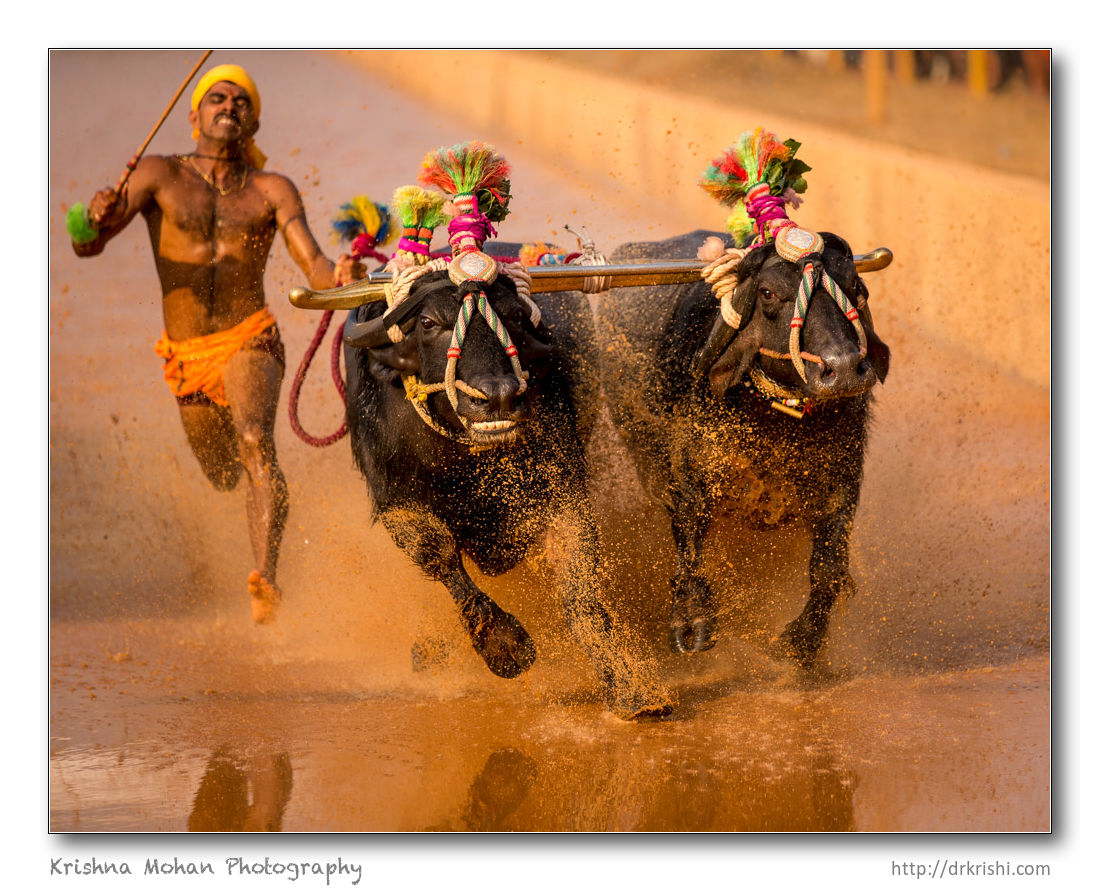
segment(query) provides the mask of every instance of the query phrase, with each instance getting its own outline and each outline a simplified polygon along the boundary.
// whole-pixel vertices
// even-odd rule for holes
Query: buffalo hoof
[[[669,697],[663,693],[647,694],[637,692],[629,696],[617,699],[610,704],[611,711],[618,718],[629,721],[634,721],[658,719],[666,717],[673,711],[673,704]]]
[[[776,641],[773,649],[776,655],[794,661],[801,669],[808,670],[813,668],[816,658],[824,643],[825,630],[804,617],[801,616],[786,626],[783,632]]]
[[[680,653],[698,653],[710,649],[715,645],[714,628],[714,620],[709,617],[696,617],[691,620],[680,618],[673,618],[670,627],[670,647],[673,652]]]
[[[671,579],[673,596],[670,618],[669,645],[674,653],[698,653],[711,649],[715,643],[715,615],[712,607],[713,595],[706,581],[701,577],[683,573]]]
[[[479,602],[462,611],[468,634],[475,650],[494,674],[504,678],[514,678],[528,670],[535,661],[536,653],[534,642],[520,622],[489,599]]]

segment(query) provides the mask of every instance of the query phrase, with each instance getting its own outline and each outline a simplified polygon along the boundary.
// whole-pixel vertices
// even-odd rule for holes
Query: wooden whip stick
[[[213,50],[207,50],[196,64],[178,89],[163,113],[131,160],[126,164],[126,168],[120,178],[115,188],[115,193],[121,193],[136,165],[169,115],[185,89],[211,54]]]
[[[120,197],[131,175],[143,154],[162,125],[187,86],[212,52],[207,50],[178,89],[167,107],[132,159],[128,163],[114,190],[116,203]],[[103,215],[98,213],[94,219],[82,202],[75,202],[66,213],[66,228],[74,245],[89,244],[99,238],[98,225]]]

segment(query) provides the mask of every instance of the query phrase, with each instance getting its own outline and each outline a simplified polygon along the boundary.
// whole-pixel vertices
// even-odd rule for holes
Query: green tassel
[[[78,202],[71,206],[66,215],[66,227],[74,244],[85,244],[95,240],[100,232],[91,224],[86,207],[82,203]]]

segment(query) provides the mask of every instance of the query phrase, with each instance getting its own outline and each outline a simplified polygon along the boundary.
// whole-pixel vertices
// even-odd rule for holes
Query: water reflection
[[[829,755],[813,755],[803,759],[782,745],[761,758],[747,760],[737,753],[718,751],[711,757],[680,758],[674,750],[661,760],[652,752],[609,752],[605,758],[573,756],[539,764],[541,783],[516,821],[526,828],[567,831],[652,832],[842,832],[855,830],[854,775]]]
[[[527,753],[509,747],[492,752],[462,798],[456,797],[450,817],[427,824],[428,831],[675,832],[848,832],[856,830],[854,800],[855,774],[821,734],[797,721],[773,734],[745,734],[754,746],[707,745],[707,741],[670,740],[662,734],[619,740],[533,742]],[[440,764],[440,781],[448,768]],[[425,789],[440,790],[434,782]]]
[[[656,785],[640,819],[625,829],[653,832],[849,832],[855,830],[852,775],[828,758],[816,758],[800,765],[779,767],[770,763],[750,765],[686,762],[678,765],[665,782]]]
[[[493,752],[470,786],[461,814],[455,823],[428,827],[428,831],[499,831],[519,828],[508,826],[507,820],[526,799],[538,775],[536,762],[518,750],[508,748]]]
[[[198,788],[188,820],[188,830],[192,832],[278,832],[282,830],[283,815],[291,794],[292,772],[289,754],[285,752],[263,754],[244,757],[235,755],[229,747],[224,746],[213,752]]]
[[[785,717],[739,712],[732,721],[701,736],[667,723],[641,732],[632,726],[603,726],[604,733],[578,738],[535,735],[522,748],[506,744],[490,751],[479,769],[466,758],[476,749],[475,740],[453,741],[428,763],[415,758],[403,764],[387,753],[334,748],[322,758],[344,765],[334,776],[309,770],[320,788],[300,790],[301,808],[320,800],[344,814],[390,815],[395,824],[371,828],[436,832],[849,832],[857,829],[853,797],[857,782],[849,760],[838,755],[835,743],[806,709],[796,709]],[[253,752],[226,744],[209,756],[186,824],[191,832],[280,832],[292,787],[291,759],[285,751]],[[362,771],[362,781],[333,798],[330,782]],[[472,772],[465,775],[458,767],[464,760]],[[426,809],[419,822],[412,815]]]
[[[918,685],[908,678],[871,678],[821,690],[688,688],[678,720],[639,725],[612,720],[597,701],[561,703],[528,698],[466,697],[432,701],[395,697],[319,700],[297,703],[228,700],[162,708],[180,719],[155,725],[173,728],[169,736],[128,740],[81,741],[56,738],[50,756],[50,828],[57,832],[289,831],[294,832],[932,832],[1027,832],[1049,829],[1049,746],[1033,729],[1050,718],[1046,662],[1005,672],[929,677]],[[86,707],[89,724],[98,700]],[[212,753],[210,738],[225,742]]]

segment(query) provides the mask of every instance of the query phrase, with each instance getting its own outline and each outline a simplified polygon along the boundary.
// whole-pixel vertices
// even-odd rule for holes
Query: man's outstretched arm
[[[303,203],[295,186],[287,179],[280,177],[276,218],[291,257],[305,275],[312,289],[328,289],[349,283],[365,276],[365,268],[345,253],[334,263],[325,256],[310,229],[306,217]]]
[[[111,239],[123,230],[152,197],[155,188],[156,172],[159,168],[160,159],[149,157],[140,161],[120,194],[110,187],[97,191],[87,207],[89,221],[99,232],[94,240],[82,243],[72,242],[73,252],[82,257],[99,255]]]

